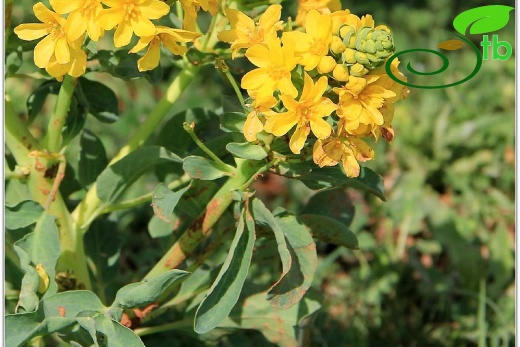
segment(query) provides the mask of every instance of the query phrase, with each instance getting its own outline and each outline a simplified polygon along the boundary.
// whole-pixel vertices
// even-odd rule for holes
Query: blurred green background
[[[317,244],[321,258],[314,285],[324,296],[324,306],[314,323],[311,333],[311,346],[402,347],[427,347],[514,346],[514,314],[515,310],[514,267],[515,221],[514,215],[515,179],[515,51],[508,61],[484,61],[480,72],[468,82],[451,88],[434,90],[412,89],[409,98],[397,103],[393,124],[396,135],[392,145],[381,141],[375,145],[376,159],[367,165],[384,177],[387,202],[352,190],[347,191],[349,202],[343,208],[356,211],[351,228],[359,237],[360,251],[353,251],[326,244]],[[377,24],[387,24],[393,31],[398,51],[415,48],[435,49],[440,42],[452,38],[445,31],[453,31],[452,20],[460,13],[473,7],[500,3],[495,1],[407,0],[392,1],[344,1],[344,6],[356,15],[372,14]],[[107,126],[88,118],[86,127],[101,137],[110,158],[144,118],[163,93],[166,83],[152,86],[144,80],[124,82],[105,74],[90,74],[88,78],[97,78],[110,86],[120,98],[121,118],[117,123]],[[152,212],[148,204],[121,214],[117,228],[123,254],[118,265],[118,285],[139,279],[152,265],[151,248],[159,249],[168,247],[148,235],[147,228]],[[203,107],[215,110],[221,107],[221,94],[233,95],[232,89],[213,68],[209,67],[185,93],[171,114],[192,107]],[[313,193],[297,182],[266,174],[255,186],[259,195],[271,206],[282,206],[297,212]],[[431,84],[449,83],[473,70],[475,58],[468,47],[449,53],[452,74],[431,77]],[[29,79],[8,78],[4,86],[21,114],[26,113],[25,104],[28,93],[39,83]],[[245,335],[238,334],[217,342],[221,346],[269,345],[259,334]],[[27,20],[31,1],[19,1],[13,9],[13,26]],[[433,70],[440,65],[435,56],[413,55],[413,67]],[[149,177],[139,181],[128,195],[134,196],[153,190],[157,180]],[[145,345],[154,346],[160,341],[169,345],[183,345],[170,335],[144,337]],[[510,23],[495,34],[514,46],[514,11]],[[6,200],[15,199],[17,187],[7,187]],[[46,118],[40,117],[32,131],[37,135]],[[21,71],[35,71],[29,56]],[[176,71],[166,69],[163,78],[168,82]],[[400,68],[413,82],[421,82],[405,71],[405,59]],[[68,151],[78,150],[77,138]],[[14,308],[8,294],[7,310]],[[482,37],[471,36],[478,46]],[[46,108],[51,110],[53,99],[49,98]],[[514,7],[513,0],[499,2]]]

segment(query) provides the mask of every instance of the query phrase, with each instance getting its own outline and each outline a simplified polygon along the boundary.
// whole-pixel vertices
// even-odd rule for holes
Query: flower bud
[[[346,48],[342,54],[342,59],[345,64],[355,64],[357,61],[355,56],[356,52],[355,50],[348,48]]]
[[[343,42],[340,37],[336,36],[333,36],[332,41],[330,47],[331,52],[332,52],[335,54],[340,54],[346,49],[346,45]]]
[[[317,67],[318,72],[321,74],[326,74],[330,72],[335,68],[337,64],[334,58],[330,56],[325,56],[323,57],[322,57]]]
[[[349,71],[348,67],[342,64],[337,64],[333,70],[333,76],[336,80],[344,82],[348,81],[349,77]]]
[[[50,279],[48,275],[43,266],[44,265],[39,264],[37,265],[36,266],[36,270],[39,277],[39,283],[37,291],[41,294],[45,293],[47,290],[50,284]]]
[[[354,76],[362,76],[367,74],[368,73],[368,69],[365,68],[362,64],[358,63],[356,63],[350,67],[350,73]]]

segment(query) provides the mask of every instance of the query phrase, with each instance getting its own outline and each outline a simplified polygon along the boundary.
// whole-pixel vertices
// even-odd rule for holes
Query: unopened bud
[[[335,54],[340,54],[346,49],[346,45],[343,42],[340,37],[336,36],[333,36],[332,41],[330,47],[331,52],[332,52]]]
[[[38,292],[41,294],[45,293],[49,287],[50,281],[49,277],[43,266],[44,265],[38,264],[35,268],[38,274],[39,278]]]
[[[348,81],[349,77],[349,72],[348,67],[342,64],[338,64],[333,70],[333,74],[332,72],[334,78],[339,81],[344,82]]]
[[[362,76],[367,74],[368,73],[368,69],[365,68],[362,64],[358,63],[356,63],[350,67],[350,73],[354,76]]]
[[[325,74],[329,73],[334,70],[337,64],[334,58],[330,56],[325,56],[323,57],[322,57],[317,67],[318,72],[321,74]]]

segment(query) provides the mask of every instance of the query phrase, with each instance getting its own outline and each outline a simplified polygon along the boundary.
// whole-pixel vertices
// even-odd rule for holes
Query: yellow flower
[[[258,103],[256,100],[249,106],[253,109],[248,114],[244,126],[243,132],[245,137],[247,141],[251,142],[257,140],[257,134],[263,130],[264,126],[264,122],[259,117],[269,117],[277,113],[271,109],[278,103],[277,99],[272,96],[262,103]],[[252,98],[256,97],[253,93]]]
[[[385,99],[393,98],[396,94],[392,91],[384,88],[378,82],[381,76],[370,75],[360,77],[350,76],[346,85],[340,88],[334,88],[334,90],[339,96],[339,108],[337,112],[338,116],[343,119],[343,125],[348,134],[355,135],[360,135],[365,134],[367,130],[372,131],[378,126],[384,124],[384,119],[379,109],[383,106]]]
[[[183,8],[184,12],[183,29],[187,30],[192,31],[196,30],[196,24],[197,14],[201,7],[205,11],[209,11],[211,15],[216,15],[218,11],[218,0],[179,0]]]
[[[332,33],[331,31],[332,23],[329,15],[323,15],[315,10],[310,10],[306,17],[305,28],[306,32],[304,33],[296,31],[285,32],[282,37],[282,41],[285,45],[287,41],[292,41],[296,48],[295,49],[298,55],[302,55],[302,60],[298,63],[305,67],[305,70],[309,71],[315,68],[319,63],[322,57],[327,55],[332,38]]]
[[[260,104],[265,102],[278,88],[283,94],[287,94],[293,97],[297,96],[298,92],[291,80],[291,72],[296,66],[298,59],[294,54],[294,47],[290,44],[284,44],[282,48],[279,38],[272,37],[267,40],[267,48],[263,45],[259,44],[254,45],[247,49],[245,55],[251,62],[259,68],[249,72],[242,78],[241,87],[250,91],[256,95],[255,100]]]
[[[262,15],[257,24],[252,19],[240,11],[229,8],[225,11],[230,23],[232,29],[223,31],[218,34],[219,40],[231,43],[232,57],[234,59],[239,50],[243,48],[247,48],[255,44],[261,44],[265,43],[267,37],[276,37],[276,32],[283,29],[283,21],[280,21],[282,7],[279,5],[270,5]]]
[[[154,35],[141,37],[136,45],[128,53],[136,53],[149,46],[147,51],[142,58],[138,59],[138,67],[139,71],[146,71],[151,70],[158,66],[160,58],[160,42],[174,55],[182,55],[186,53],[187,48],[178,44],[178,42],[192,42],[202,34],[194,32],[178,29],[174,29],[163,26],[156,26],[156,30]]]
[[[157,0],[102,0],[103,3],[111,8],[103,9],[97,18],[102,29],[109,30],[117,26],[114,36],[114,46],[121,47],[129,44],[133,33],[141,37],[154,35],[155,31],[155,26],[149,19],[159,19],[168,13],[170,9],[168,5],[161,1]]]
[[[299,101],[290,96],[282,94],[280,98],[288,111],[286,112],[274,115],[267,118],[264,129],[268,132],[276,136],[281,136],[285,134],[296,124],[296,129],[291,137],[289,145],[292,152],[296,154],[300,153],[311,130],[314,135],[319,139],[324,139],[330,136],[332,129],[331,125],[323,119],[337,109],[337,105],[323,95],[328,85],[327,76],[322,76],[315,84],[310,76],[304,72],[304,86]]]
[[[69,62],[65,64],[59,64],[54,54],[45,68],[48,73],[59,81],[62,81],[65,74],[68,74],[74,77],[78,77],[85,73],[87,61],[87,55],[81,47],[85,38],[85,34],[73,42],[70,48],[70,54],[71,58]]]
[[[325,140],[317,140],[313,148],[313,160],[319,167],[330,166],[334,166],[341,162],[344,170],[348,177],[358,177],[360,172],[360,167],[357,161],[364,162],[374,158],[374,152],[372,148],[362,140],[354,137],[332,137]]]
[[[103,9],[100,0],[50,0],[51,5],[57,13],[62,14],[70,13],[67,18],[67,22],[65,26],[65,30],[68,36],[69,40],[73,41],[79,38],[86,31],[89,37],[94,41],[98,41],[100,37],[104,34],[104,31],[99,24],[96,18]]]
[[[341,0],[299,0],[298,5],[298,10],[297,15],[295,21],[296,24],[301,26],[305,23],[306,17],[309,11],[314,10],[324,14],[329,14],[335,11],[339,11],[341,8]]]
[[[50,63],[51,57],[55,56],[56,61],[60,64],[68,64],[71,58],[70,48],[71,44],[68,40],[65,29],[66,20],[47,8],[43,3],[39,2],[33,6],[34,15],[43,23],[31,23],[21,24],[13,30],[21,40],[34,40],[46,36],[36,46],[34,50],[34,61],[37,66],[44,69]]]

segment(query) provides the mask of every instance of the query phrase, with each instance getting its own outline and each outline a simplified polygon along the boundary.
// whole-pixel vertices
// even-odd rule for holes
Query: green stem
[[[43,206],[47,205],[49,214],[56,216],[59,233],[61,253],[58,265],[58,271],[72,270],[79,282],[85,285],[86,289],[90,289],[91,287],[82,237],[73,227],[71,216],[61,195],[54,184],[56,181],[45,177],[47,169],[56,163],[56,155],[54,155],[39,151],[40,147],[16,113],[10,102],[6,99],[5,106],[5,132],[6,144],[18,164],[28,169],[27,184],[33,199]],[[54,194],[53,200],[48,198]]]
[[[183,127],[184,129],[190,136],[201,150],[209,156],[219,167],[223,171],[232,175],[236,174],[234,168],[225,163],[206,146],[204,144],[197,136],[194,131],[194,127],[195,127],[194,123],[190,124],[184,122]]]
[[[261,162],[237,159],[237,173],[235,177],[230,177],[208,204],[206,209],[171,247],[149,273],[145,277],[145,279],[161,274],[171,269],[178,268],[197,247],[204,238],[209,237],[212,233],[212,228],[232,202],[232,191],[240,189],[257,174]]]
[[[62,146],[62,131],[70,106],[74,92],[75,87],[77,83],[77,79],[67,74],[64,78],[60,89],[53,114],[51,116],[48,127],[48,131],[44,140],[44,144],[46,144],[46,148],[52,153],[56,153],[60,151]]]
[[[181,72],[174,80],[169,87],[166,93],[149,115],[146,120],[128,142],[111,161],[109,165],[114,163],[141,146],[157,128],[168,113],[173,105],[178,99],[182,93],[197,74],[199,67],[189,64]],[[96,184],[93,184],[82,201],[77,207],[72,214],[78,228],[84,232],[88,229],[89,224],[103,211],[103,206],[100,207],[101,202],[98,197],[96,191]]]
[[[246,107],[245,106],[245,102],[241,91],[235,79],[231,73],[228,68],[227,68],[223,70],[223,71],[228,80],[232,86],[243,109],[245,114],[249,113]]]

